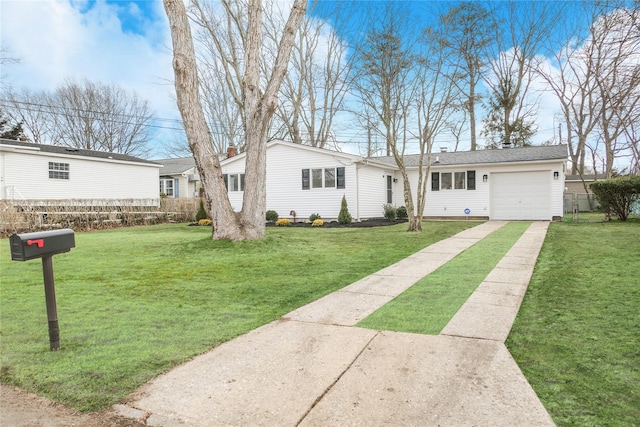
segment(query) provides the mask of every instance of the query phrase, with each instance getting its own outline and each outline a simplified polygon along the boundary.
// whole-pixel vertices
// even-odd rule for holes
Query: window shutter
[[[309,190],[310,188],[310,170],[308,169],[302,169],[302,189],[305,190]]]
[[[431,190],[434,191],[439,191],[439,173],[437,172],[432,172],[431,177],[432,181],[431,182]]]
[[[228,174],[223,174],[223,176],[225,187],[227,190],[228,192]]]
[[[245,174],[241,174],[240,177],[240,191],[244,191],[245,183]]]
[[[474,171],[467,171],[467,190],[475,190],[476,188],[476,172]]]
[[[345,189],[346,182],[345,177],[345,168],[343,167],[339,167],[337,168],[336,169],[336,173],[337,189]]]

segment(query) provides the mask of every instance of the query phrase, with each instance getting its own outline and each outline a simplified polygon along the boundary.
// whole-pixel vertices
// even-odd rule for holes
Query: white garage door
[[[494,220],[551,220],[550,171],[538,172],[496,173],[490,174],[490,218]]]

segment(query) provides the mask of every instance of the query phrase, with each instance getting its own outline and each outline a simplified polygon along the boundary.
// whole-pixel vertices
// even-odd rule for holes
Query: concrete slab
[[[485,280],[492,282],[499,282],[520,285],[527,285],[531,278],[532,272],[532,268],[522,268],[518,269],[506,268],[501,268],[500,266],[496,266],[487,276]]]
[[[495,231],[503,226],[509,222],[507,221],[487,221],[477,226],[470,228],[459,233],[454,236],[455,237],[466,238],[481,239],[485,237],[489,234]]]
[[[519,307],[502,306],[490,304],[478,304],[467,302],[460,309],[456,314],[443,329],[440,334],[450,336],[471,338],[504,342],[508,336],[518,311]]]
[[[525,295],[527,289],[527,285],[522,285],[499,282],[492,282],[485,280],[478,287],[475,292],[491,293],[496,294],[500,294],[513,295],[517,296],[521,298]]]
[[[553,422],[502,343],[497,342],[388,332],[383,332],[376,336],[346,373],[301,422],[300,426],[355,426],[378,425],[437,426],[469,426],[476,425],[509,426],[519,425],[554,426]]]
[[[376,331],[296,322],[278,321],[267,325],[226,343],[151,381],[130,398],[128,405],[168,420],[194,426],[243,425],[291,426],[296,424],[314,403],[348,368],[375,335]]]
[[[521,296],[508,293],[484,292],[477,290],[469,297],[470,298],[466,301],[472,304],[484,305],[492,305],[519,308],[522,300]]]
[[[333,293],[293,311],[285,315],[282,319],[304,322],[312,322],[330,325],[353,326],[366,317],[391,300],[393,296],[378,295],[338,291]]]
[[[437,269],[453,258],[464,249],[460,249],[460,252],[440,253],[433,255],[422,252],[418,255],[414,255],[402,261],[380,270],[377,274],[389,276],[414,278],[414,283]]]
[[[362,279],[342,289],[341,291],[346,292],[365,293],[375,295],[381,295],[395,297],[411,286],[416,282],[415,277],[401,277],[378,274],[373,274]]]

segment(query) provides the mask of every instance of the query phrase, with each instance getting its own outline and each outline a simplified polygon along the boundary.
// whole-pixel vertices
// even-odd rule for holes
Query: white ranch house
[[[195,198],[201,196],[201,184],[196,166],[194,158],[192,156],[178,158],[153,160],[162,165],[159,172],[160,176],[160,183],[159,191],[167,197],[172,198]]]
[[[431,168],[428,175],[426,204],[424,215],[428,218],[482,218],[496,220],[552,220],[562,218],[565,168],[568,155],[566,145],[556,145],[461,152],[444,152],[431,154]],[[267,146],[267,210],[274,210],[282,217],[293,217],[292,211],[302,221],[316,212],[326,219],[338,218],[342,197],[346,197],[350,213],[355,220],[383,217],[383,204],[389,203],[397,207],[404,205],[402,176],[392,157],[365,157],[281,141],[272,141]],[[222,161],[221,165],[232,205],[237,210],[241,209],[244,186],[245,155],[242,153]],[[405,159],[415,199],[418,171],[418,155],[408,155]]]
[[[127,199],[153,201],[157,202],[159,198],[158,183],[160,164],[128,155],[49,145],[36,144],[12,140],[0,139],[0,200],[10,200],[18,202],[22,200],[123,200]]]

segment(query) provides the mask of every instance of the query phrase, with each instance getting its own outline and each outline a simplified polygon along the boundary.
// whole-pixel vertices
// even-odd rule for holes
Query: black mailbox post
[[[17,234],[10,236],[10,244],[12,261],[25,261],[38,258],[42,258],[42,262],[49,331],[50,346],[50,350],[58,350],[60,346],[59,330],[56,303],[52,258],[53,255],[70,251],[75,245],[74,231],[70,229],[52,230],[51,231]]]

